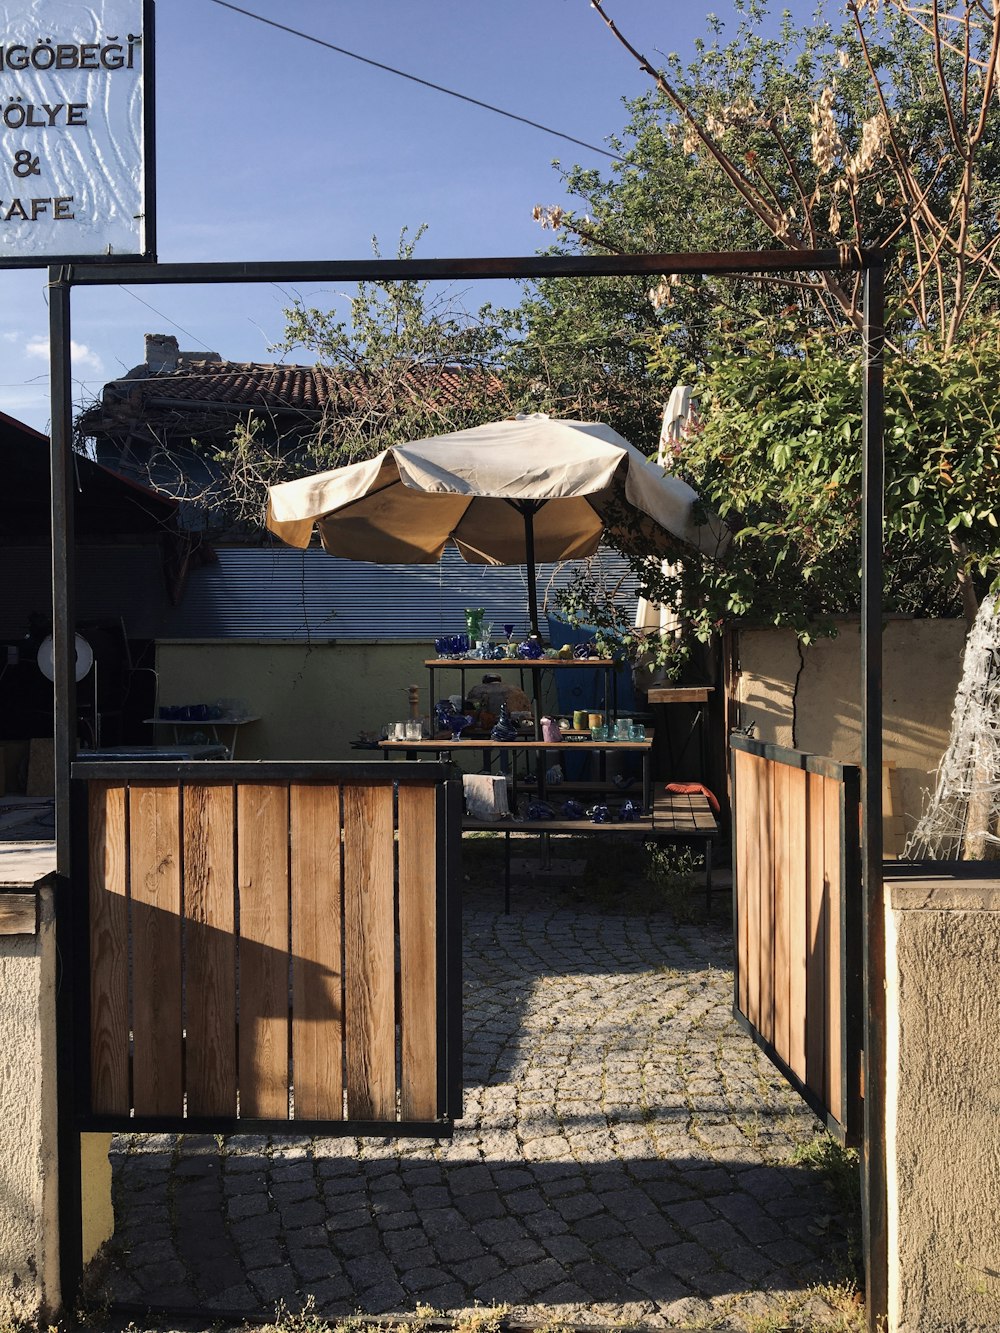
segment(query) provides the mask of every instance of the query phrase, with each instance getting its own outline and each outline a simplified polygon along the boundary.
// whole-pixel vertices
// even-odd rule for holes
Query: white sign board
[[[98,257],[136,258],[149,255],[153,226],[146,216],[145,147],[147,134],[144,77],[144,0],[0,0],[0,264],[30,266],[67,258]]]

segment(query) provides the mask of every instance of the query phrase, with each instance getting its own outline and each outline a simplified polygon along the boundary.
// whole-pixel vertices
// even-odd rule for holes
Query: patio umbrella
[[[604,533],[639,544],[651,554],[667,554],[681,543],[713,556],[727,537],[720,521],[699,525],[694,520],[695,491],[657,465],[605,424],[555,419],[538,413],[394,446],[369,460],[269,488],[267,527],[288,544],[306,549],[316,527],[327,553],[375,563],[435,563],[450,540],[470,564],[526,564],[530,626],[538,634],[535,563],[588,557],[596,551]]]

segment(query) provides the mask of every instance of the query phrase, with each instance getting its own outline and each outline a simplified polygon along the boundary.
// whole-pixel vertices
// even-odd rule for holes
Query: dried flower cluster
[[[556,205],[547,206],[535,205],[532,211],[532,218],[539,223],[543,229],[558,230],[565,216],[565,210]]]
[[[813,103],[809,115],[811,127],[812,159],[821,175],[830,173],[833,169],[837,158],[844,148],[839,134],[833,112],[836,93],[833,85],[824,88],[818,101]]]

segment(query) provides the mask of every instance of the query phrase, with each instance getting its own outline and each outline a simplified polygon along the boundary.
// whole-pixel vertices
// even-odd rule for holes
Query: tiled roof
[[[114,381],[104,387],[103,408],[109,408],[126,403],[134,409],[141,406],[167,408],[190,404],[233,410],[261,409],[317,414],[340,402],[345,404],[365,397],[369,387],[363,375],[346,376],[344,372],[318,366],[272,365],[207,360],[190,362],[177,371]],[[463,401],[471,381],[493,380],[498,391],[500,384],[490,373],[448,366],[409,369],[402,381],[415,396],[433,399],[443,405]],[[100,419],[100,406],[86,413],[90,425]]]

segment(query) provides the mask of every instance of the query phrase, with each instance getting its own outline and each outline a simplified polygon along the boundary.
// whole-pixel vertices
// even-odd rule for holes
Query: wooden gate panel
[[[824,811],[826,859],[825,894],[826,926],[826,1069],[825,1100],[832,1116],[841,1123],[844,1119],[844,1089],[843,1010],[844,998],[841,973],[844,942],[842,934],[843,908],[841,873],[843,827],[839,784],[826,777],[824,783]]]
[[[391,1119],[396,1115],[395,1024],[395,946],[393,836],[393,791],[384,787],[349,787],[344,794],[345,1033],[347,1114],[356,1120]]]
[[[237,878],[239,894],[239,1074],[241,1115],[269,1119],[288,1118],[289,1108],[289,896],[288,787],[268,784],[238,785],[237,790]]]
[[[793,1072],[803,1081],[806,1076],[806,1049],[808,1018],[807,993],[808,941],[808,773],[788,767],[786,771],[789,813],[787,853],[789,881],[787,898],[788,944],[788,1034],[787,1061]]]
[[[80,1128],[238,1131],[244,1125],[269,1133],[311,1124],[327,1133],[405,1133],[447,1135],[461,1108],[461,940],[457,875],[462,786],[444,764],[189,764],[174,772],[163,765],[75,764],[74,807],[86,826],[87,858],[73,879],[87,882],[84,919],[72,960],[88,987],[77,1009],[85,1039],[76,1075],[89,1094]]]
[[[187,1111],[192,1115],[237,1114],[236,1017],[235,863],[234,859],[235,809],[232,785],[187,785],[183,791],[183,870],[185,981],[185,1031]]]
[[[95,1110],[110,1114],[127,1114],[129,1107],[128,907],[127,900],[126,789],[123,783],[98,782],[90,786],[88,817],[89,855],[90,970],[92,1100]]]
[[[133,786],[129,794],[129,823],[130,903],[133,979],[133,1094],[136,1105],[151,1115],[180,1115],[183,1109],[182,1034],[181,860],[179,794],[177,787]]]
[[[343,1016],[341,814],[341,788],[336,785],[293,784],[290,790],[291,874],[292,1008],[292,1056],[295,1117],[313,1119],[340,1119],[343,1114]]]
[[[859,789],[855,767],[738,737],[732,737],[736,842],[735,922],[736,962],[735,1009],[757,1041],[828,1124],[853,1142],[860,1137],[859,1091],[855,1086],[861,1034],[855,1016],[848,1017],[849,988],[861,986],[859,913],[848,911],[860,897],[857,850],[859,839]]]

